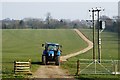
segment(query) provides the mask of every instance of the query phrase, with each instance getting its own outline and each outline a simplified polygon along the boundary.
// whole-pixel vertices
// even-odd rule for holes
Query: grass
[[[41,44],[45,42],[52,42],[61,44],[63,46],[62,51],[62,55],[65,55],[74,52],[78,51],[86,47],[87,45],[78,35],[75,31],[67,29],[59,29],[55,30],[51,29],[46,29],[42,30],[2,30],[2,68],[3,77],[6,78],[13,74],[13,62],[17,60],[22,61],[28,61],[26,60],[31,59],[32,61],[32,72],[36,71],[39,65],[39,63],[41,60],[41,58],[42,52],[44,48],[41,47]]]
[[[118,34],[116,33],[104,31],[104,33],[103,31],[101,35],[102,41],[102,51],[101,55],[103,56],[101,56],[102,60],[106,59],[109,60],[117,60],[118,58]],[[67,62],[63,63],[62,62],[62,67],[69,70],[70,73],[75,75],[76,74],[76,70],[77,66],[76,61],[79,59],[89,59],[89,62],[91,58],[92,60],[92,49],[87,52],[83,54],[81,54],[77,56],[73,57],[69,59],[68,60]],[[109,75],[105,75],[101,74],[103,75],[96,74],[98,75],[93,74],[95,75],[89,75],[91,74],[94,69],[94,64],[92,64],[89,68],[87,72],[86,71],[86,75],[82,74],[78,76],[75,77],[83,80],[98,80],[100,77],[100,79],[104,79],[105,77],[105,80],[107,79],[110,80],[108,79],[112,80],[110,79],[114,80],[114,79],[118,80],[118,76],[107,74]],[[92,41],[92,29],[80,29],[81,32],[84,33],[85,36]],[[103,64],[102,62],[102,65],[106,67],[106,68],[111,70],[114,69],[110,66],[112,66],[112,62],[110,61],[109,64]],[[82,64],[82,62],[80,68],[83,69],[92,62],[92,61],[88,64]],[[104,73],[105,69],[99,67],[101,67],[98,63],[97,65],[97,69],[99,72],[99,69],[104,69],[102,70]],[[96,60],[97,58],[97,47],[96,49]],[[96,41],[97,39],[97,33],[96,35]],[[90,71],[90,74],[89,73]]]
[[[2,34],[2,44],[3,44],[2,48],[3,57],[2,55],[3,63],[2,61],[3,65],[3,77],[5,77],[5,78],[13,75],[13,61],[17,60],[24,61],[29,60],[27,59],[31,58],[33,64],[32,65],[32,70],[33,72],[38,68],[39,64],[38,64],[41,60],[41,56],[43,48],[41,46],[42,43],[47,42],[45,41],[59,43],[63,45],[62,51],[63,51],[62,55],[64,55],[81,50],[87,46],[85,42],[72,30],[67,30],[61,29],[59,30],[3,30]],[[110,32],[106,32],[106,31],[101,34],[102,40],[102,59],[106,59],[113,60],[118,59],[118,38],[117,33]],[[61,64],[61,65],[64,69],[68,69],[71,74],[74,75],[75,75],[76,71],[76,61],[79,59],[92,59],[92,50],[89,50],[89,51],[83,54],[79,55],[75,57],[70,58],[67,62]],[[98,80],[102,79],[114,80],[118,80],[118,76],[107,74],[109,75],[102,75],[104,74],[98,75],[92,74],[94,75],[86,74],[82,74],[78,76],[76,76],[76,78],[84,80]],[[86,37],[92,41],[92,30],[90,29],[80,29],[80,31],[82,31]],[[105,66],[111,65],[109,64],[102,64]],[[83,68],[87,65],[82,65],[81,68]],[[93,67],[91,64],[91,71]],[[97,47],[96,49],[96,54],[97,52]],[[20,77],[22,76],[17,76]],[[97,38],[97,35],[96,36]]]
[[[101,55],[102,53],[101,58],[104,59],[111,59],[115,60],[116,59],[117,61],[118,57],[118,34],[113,32],[111,32],[105,31],[101,33],[102,45],[101,44],[102,47],[101,52],[102,50]],[[88,40],[89,38],[92,42],[92,29],[81,29],[80,32],[81,30],[84,34],[84,36],[85,34],[87,38],[88,36]],[[89,59],[90,58],[91,60],[92,56],[92,50],[88,51],[87,53],[80,55],[81,57],[79,58],[84,58]],[[96,56],[97,54],[97,41],[96,43]],[[96,42],[97,40],[97,32],[96,34]],[[82,57],[85,56],[87,57]],[[97,59],[97,56],[96,57]]]
[[[91,74],[87,75],[89,74],[86,74],[78,76],[75,77],[81,80],[120,80],[118,77],[120,76],[117,75],[103,75],[105,74],[97,75],[93,74],[89,75]]]

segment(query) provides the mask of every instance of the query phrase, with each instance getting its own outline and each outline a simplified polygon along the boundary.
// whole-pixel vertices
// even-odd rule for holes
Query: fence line
[[[114,75],[119,74],[120,74],[119,67],[119,65],[118,65],[120,62],[120,60],[101,60],[101,63],[99,63],[96,59],[95,62],[91,59],[80,59],[78,60],[77,61],[77,75],[82,74],[116,74]]]

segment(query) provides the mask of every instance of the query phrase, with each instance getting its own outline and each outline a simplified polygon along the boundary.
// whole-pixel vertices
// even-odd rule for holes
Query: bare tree
[[[49,11],[46,15],[46,17],[47,27],[50,28],[50,24],[51,14]]]

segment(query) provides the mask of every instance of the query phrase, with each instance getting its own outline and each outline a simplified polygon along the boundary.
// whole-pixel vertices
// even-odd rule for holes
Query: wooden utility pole
[[[95,49],[95,32],[94,19],[94,14],[95,10],[92,8],[93,9],[88,11],[91,12],[92,12],[92,20],[93,32],[93,60],[95,63],[96,58]]]
[[[100,40],[101,40],[100,36],[100,32],[99,19],[99,12],[102,10],[100,9],[98,9],[94,11],[97,11],[98,17],[97,22],[98,34],[98,61],[100,64],[101,60],[101,45]]]
[[[101,63],[101,41],[100,30],[100,26],[99,15],[100,11],[102,11],[101,7],[99,8],[96,7],[95,12],[97,12],[98,17],[97,22],[98,34],[98,39],[97,37],[98,43],[97,41],[98,47],[98,62]],[[103,10],[104,12],[104,9]]]
[[[93,30],[93,58],[94,62],[96,59],[95,46],[95,32],[94,19],[94,14],[96,11],[98,16],[97,23],[98,25],[97,26],[98,30],[97,28],[98,32],[97,42],[98,46],[98,61],[100,64],[101,60],[101,42],[100,31],[99,18],[99,14],[101,10],[102,9],[98,9],[97,7],[93,9],[92,7],[92,10],[90,10],[89,9],[89,13],[90,11],[92,12],[92,16]]]

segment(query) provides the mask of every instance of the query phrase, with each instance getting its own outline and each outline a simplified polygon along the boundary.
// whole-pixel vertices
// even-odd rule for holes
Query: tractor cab
[[[42,58],[42,62],[43,64],[47,64],[49,60],[50,63],[50,61],[54,61],[56,65],[59,65],[60,61],[61,50],[60,49],[62,46],[56,43],[44,43],[46,44],[42,44],[42,47],[46,46],[45,47],[45,49],[43,51]]]

